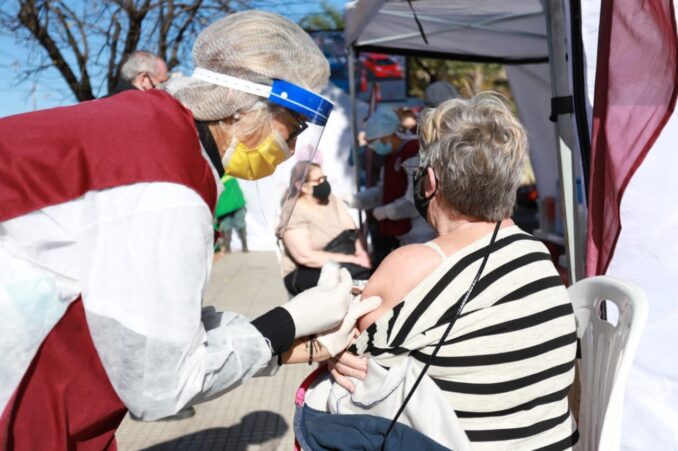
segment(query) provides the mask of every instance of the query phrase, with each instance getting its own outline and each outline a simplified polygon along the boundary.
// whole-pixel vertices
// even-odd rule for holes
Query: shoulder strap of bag
[[[381,447],[382,451],[385,449],[386,438],[391,431],[410,400],[413,394],[429,368],[432,361],[439,351],[444,341],[451,331],[453,326],[461,313],[482,273],[491,253],[502,221],[498,221],[496,225],[488,247],[478,271],[448,325],[444,333],[427,362],[424,366],[417,379],[402,404],[398,411],[392,420],[384,436]]]

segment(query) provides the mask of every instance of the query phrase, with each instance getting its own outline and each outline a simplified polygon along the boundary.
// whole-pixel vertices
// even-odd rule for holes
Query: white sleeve
[[[167,183],[144,183],[87,194],[80,235],[82,262],[82,294],[92,338],[111,383],[124,403],[135,416],[150,420],[172,415],[185,406],[210,399],[240,384],[266,366],[271,358],[271,351],[267,341],[247,319],[235,313],[218,313],[201,307],[203,293],[210,273],[213,254],[212,214],[196,192],[183,186]]]
[[[366,189],[355,194],[354,195],[350,206],[361,210],[369,210],[381,205],[383,197],[383,186],[380,182],[378,185]]]

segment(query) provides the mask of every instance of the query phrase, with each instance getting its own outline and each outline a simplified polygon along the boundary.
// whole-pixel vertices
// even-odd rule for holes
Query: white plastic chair
[[[576,448],[583,451],[606,451],[619,449],[620,441],[623,405],[626,384],[632,363],[647,319],[648,303],[645,295],[638,287],[607,276],[597,276],[581,280],[568,288],[568,293],[573,303],[577,325],[577,334],[581,343],[580,379],[581,383],[580,413],[578,425],[580,436],[579,442]],[[603,300],[614,303],[618,310],[618,321],[616,325],[600,318],[600,305]]]

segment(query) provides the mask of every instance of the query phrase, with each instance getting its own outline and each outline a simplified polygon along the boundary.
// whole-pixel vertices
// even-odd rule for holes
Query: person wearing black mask
[[[359,319],[356,344],[328,364],[336,382],[346,390],[376,402],[354,406],[359,396],[345,396],[337,387],[304,395],[307,406],[326,406],[327,392],[344,404],[332,410],[362,415],[313,416],[296,437],[347,437],[355,450],[362,444],[343,431],[356,430],[366,422],[364,414],[379,415],[389,424],[398,411],[407,419],[426,418],[418,424],[411,420],[414,429],[450,449],[571,449],[578,437],[567,396],[574,379],[577,344],[576,325],[572,303],[544,244],[515,225],[511,218],[527,152],[527,135],[505,98],[496,93],[485,92],[468,99],[452,99],[422,113],[419,121],[420,159],[413,173],[414,206],[439,235],[429,242],[398,247],[379,265],[362,292],[362,297],[379,296],[383,301],[379,308]],[[414,367],[413,378],[425,374],[417,391],[411,392],[405,374]],[[398,387],[390,386],[387,395],[368,391],[396,379],[403,381]],[[347,449],[345,443],[331,443],[337,449]],[[436,401],[443,401],[438,414],[435,409]],[[435,389],[429,394],[424,383]]]
[[[371,264],[367,253],[358,237],[357,228],[345,205],[331,194],[331,186],[319,165],[313,162],[301,161],[296,164],[292,171],[290,185],[283,199],[298,195],[298,199],[289,221],[285,228],[278,231],[278,238],[282,240],[285,250],[282,265],[285,285],[289,293],[294,295],[317,285],[322,265],[331,260],[348,269],[352,276],[356,280],[369,278]]]

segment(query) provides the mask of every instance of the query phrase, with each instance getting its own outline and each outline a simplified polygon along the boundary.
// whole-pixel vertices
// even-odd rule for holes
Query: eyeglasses
[[[311,183],[311,182],[315,183],[320,184],[326,181],[328,176],[324,175],[316,179],[308,180],[307,179],[307,183]]]
[[[289,126],[292,130],[289,134],[286,140],[288,145],[309,127],[304,116],[294,111],[275,105],[274,107],[275,115],[281,118],[287,126]]]
[[[159,84],[165,83],[169,78],[169,77],[164,78],[166,79],[161,79],[154,77],[151,73],[147,72],[142,73],[146,76],[150,83],[152,87],[152,88],[156,88]],[[154,81],[154,80],[154,79],[158,81]]]
[[[308,128],[307,120],[301,115],[295,112],[287,110],[296,122],[292,131],[286,140],[288,144],[298,137],[302,133]]]

